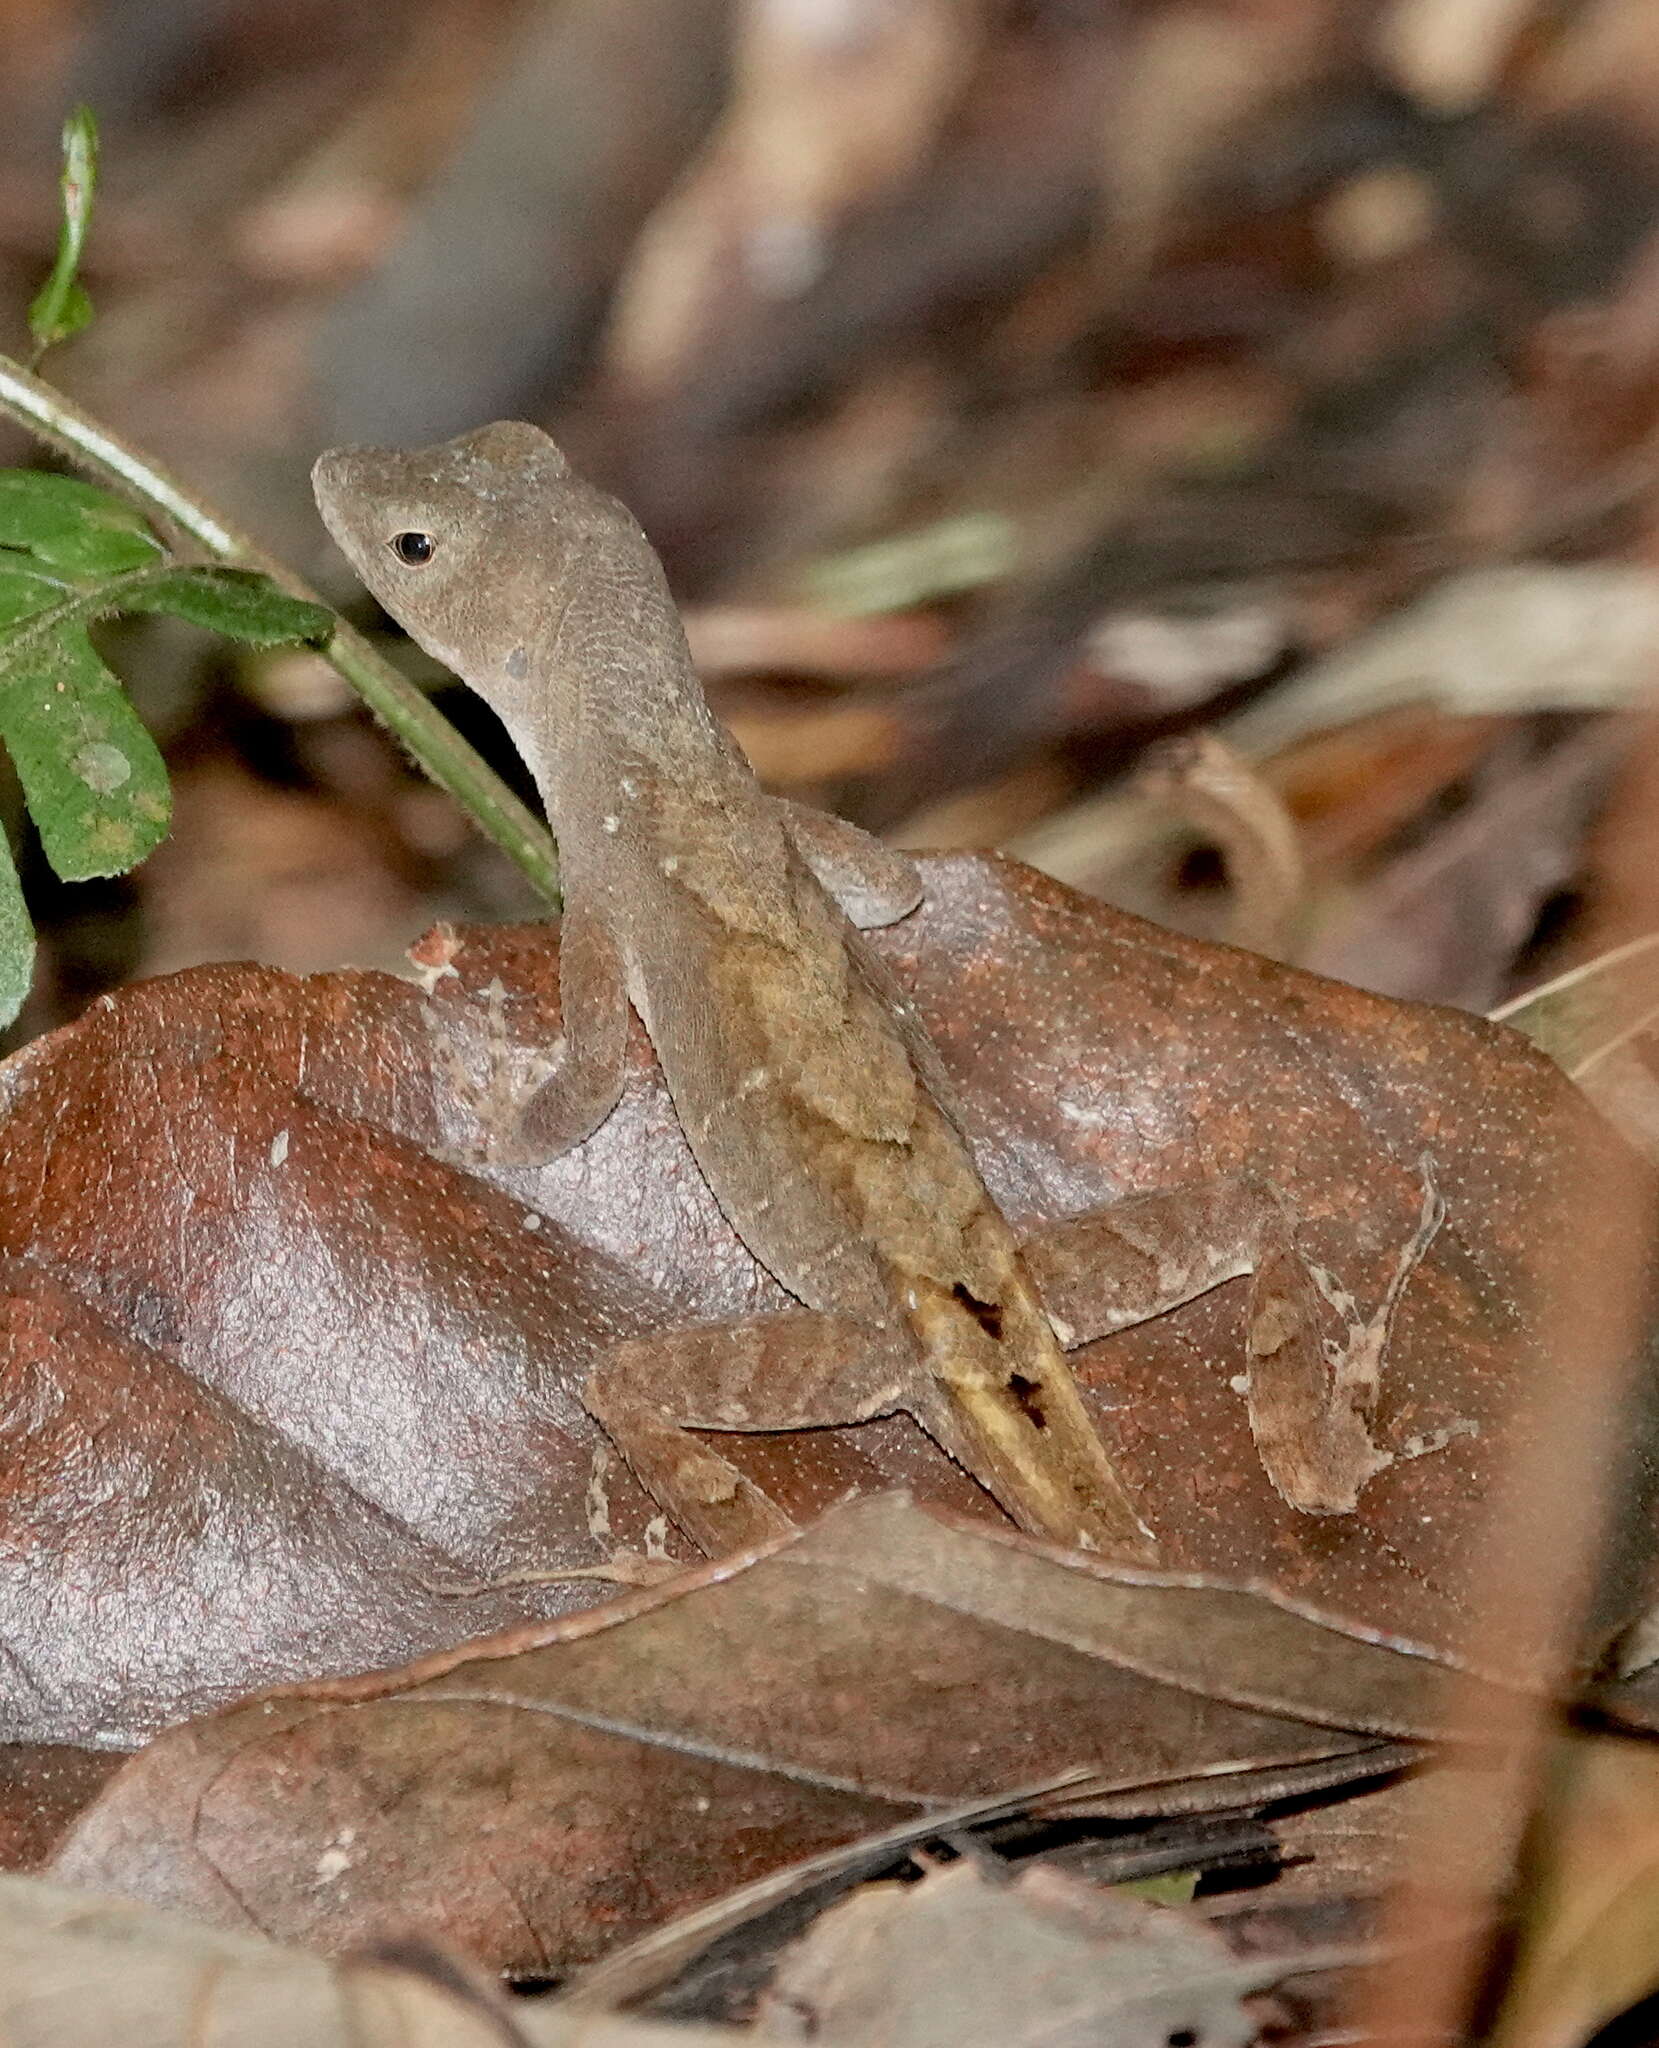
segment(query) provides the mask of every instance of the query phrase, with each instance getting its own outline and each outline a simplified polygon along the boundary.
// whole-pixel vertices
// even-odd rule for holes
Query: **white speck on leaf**
[[[272,1167],[279,1167],[284,1163],[289,1155],[290,1145],[290,1132],[285,1128],[276,1133],[271,1142],[269,1153],[269,1162]]]

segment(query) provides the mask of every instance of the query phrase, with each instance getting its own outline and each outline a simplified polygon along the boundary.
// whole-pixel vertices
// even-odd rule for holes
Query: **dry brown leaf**
[[[125,991],[0,1069],[9,1140],[0,1164],[0,1253],[18,1261],[8,1358],[31,1430],[11,1467],[10,1655],[37,1680],[8,1690],[14,1740],[124,1740],[262,1681],[391,1660],[498,1625],[513,1611],[557,1612],[603,1595],[592,1579],[466,1601],[456,1582],[608,1565],[613,1549],[647,1550],[651,1506],[602,1452],[580,1390],[606,1342],[678,1322],[765,1310],[786,1300],[730,1231],[693,1165],[640,1032],[621,1106],[587,1145],[546,1167],[463,1174],[430,1154],[477,1140],[427,1026],[439,1020],[464,1048],[557,1039],[556,953],[545,927],[454,934],[423,954],[435,994],[367,972],[294,979],[246,967],[199,970]],[[989,1185],[1018,1225],[1242,1170],[1272,1179],[1302,1216],[1301,1246],[1364,1305],[1381,1298],[1418,1216],[1425,1153],[1449,1206],[1448,1223],[1404,1294],[1384,1374],[1378,1430],[1389,1441],[1460,1422],[1474,1430],[1377,1478],[1354,1514],[1316,1519],[1289,1508],[1266,1481],[1232,1377],[1245,1353],[1238,1285],[1077,1354],[1081,1382],[1169,1566],[1276,1587],[1353,1632],[1450,1651],[1463,1639],[1471,1534],[1538,1375],[1534,1332],[1570,1243],[1566,1161],[1614,1145],[1560,1071],[1516,1037],[1474,1019],[1407,1008],[1156,930],[1006,863],[956,856],[928,862],[926,908],[876,939],[936,1037]],[[801,1520],[850,1489],[904,1483],[972,1513],[990,1506],[906,1421],[722,1443]],[[25,1563],[43,1541],[77,1566],[48,1578]],[[1630,1584],[1609,1623],[1642,1604]]]
[[[533,1624],[402,1669],[290,1688],[165,1733],[128,1762],[75,1824],[50,1866],[55,1877],[336,1951],[402,1926],[463,1946],[497,1968],[553,1975],[769,1869],[936,1806],[995,1796],[1077,1765],[1104,1791],[1133,1787],[1147,1812],[1185,1803],[1184,1779],[1341,1756],[1367,1747],[1362,1734],[1430,1735],[1451,1673],[1436,1662],[1337,1634],[1293,1607],[1254,1594],[1120,1569],[922,1512],[898,1495],[847,1505],[800,1535],[564,1622]]]

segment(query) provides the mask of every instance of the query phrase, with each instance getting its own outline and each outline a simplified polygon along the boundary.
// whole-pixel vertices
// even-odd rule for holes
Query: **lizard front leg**
[[[794,1525],[764,1491],[691,1431],[768,1432],[851,1425],[906,1407],[916,1365],[904,1340],[848,1319],[804,1311],[691,1326],[614,1346],[591,1375],[584,1396],[586,1405],[660,1507],[707,1555],[718,1556],[784,1534]]]
[[[820,883],[859,930],[888,926],[915,911],[925,892],[920,871],[909,854],[891,848],[840,817],[785,799],[772,799],[794,846]]]
[[[583,1398],[642,1484],[674,1522],[709,1554],[716,1555],[777,1536],[792,1523],[762,1489],[691,1431],[776,1432],[849,1426],[904,1411],[966,1472],[1032,1532],[1094,1548],[1105,1531],[1123,1556],[1150,1562],[1153,1544],[1101,1452],[1099,1485],[1111,1498],[1098,1522],[1079,1526],[1075,1508],[1065,1528],[1047,1526],[1026,1508],[1016,1483],[1022,1472],[1010,1445],[999,1460],[983,1433],[987,1414],[999,1412],[997,1375],[975,1374],[979,1401],[961,1383],[941,1384],[906,1328],[806,1310],[696,1325],[617,1345],[591,1375]],[[1075,1394],[1069,1383],[1034,1379],[1021,1382],[1031,1408]],[[1075,1425],[1056,1404],[1035,1429],[1091,1428],[1081,1412]]]
[[[559,960],[562,1038],[551,1056],[507,1043],[499,987],[485,991],[489,1007],[483,1079],[474,1078],[449,1026],[430,1004],[424,1014],[451,1091],[481,1128],[482,1138],[458,1155],[461,1164],[542,1165],[590,1137],[617,1104],[624,1081],[628,1005],[620,959],[609,930],[599,918],[573,909],[561,920]]]
[[[1297,1250],[1293,1218],[1280,1191],[1247,1175],[1134,1199],[1040,1230],[1022,1248],[1033,1276],[1068,1346],[1111,1334],[1168,1311],[1234,1277],[1251,1276],[1243,1385],[1251,1430],[1266,1474],[1283,1499],[1301,1512],[1320,1515],[1351,1512],[1365,1483],[1400,1459],[1436,1450],[1473,1425],[1458,1421],[1426,1437],[1390,1447],[1377,1443],[1372,1429],[1392,1322],[1404,1289],[1445,1219],[1445,1205],[1424,1162],[1421,1212],[1382,1298],[1369,1316],[1361,1316],[1350,1294]],[[1320,1302],[1338,1311],[1347,1328],[1335,1342],[1320,1336]]]

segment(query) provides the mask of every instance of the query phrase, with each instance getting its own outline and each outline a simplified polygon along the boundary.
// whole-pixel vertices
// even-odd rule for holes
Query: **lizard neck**
[[[586,821],[614,811],[614,794],[624,782],[670,781],[684,788],[721,784],[749,774],[729,737],[711,712],[692,661],[680,617],[655,557],[642,549],[640,559],[611,559],[576,578],[548,603],[549,627],[541,643],[528,649],[527,689],[497,709],[537,783],[557,837],[579,837]]]

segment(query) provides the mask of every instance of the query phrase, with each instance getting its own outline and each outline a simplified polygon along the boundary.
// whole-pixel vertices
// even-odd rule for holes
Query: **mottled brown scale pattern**
[[[1236,954],[1204,958],[1148,927],[1102,928],[1076,897],[1004,883],[991,868],[918,869],[845,826],[763,796],[706,707],[656,560],[626,512],[577,478],[536,429],[504,424],[429,451],[344,450],[318,464],[317,495],[331,529],[382,601],[497,707],[535,774],[567,857],[562,1058],[524,1105],[525,1150],[497,1087],[472,1091],[481,1155],[496,1162],[598,1156],[627,1125],[625,1006],[642,1020],[698,1176],[763,1275],[736,1284],[741,1303],[779,1310],[619,1343],[596,1367],[586,1397],[650,1488],[695,1539],[715,1551],[788,1525],[776,1501],[747,1477],[737,1444],[698,1445],[688,1430],[784,1430],[874,1418],[898,1400],[1027,1525],[1145,1555],[1150,1520],[1166,1555],[1181,1517],[1162,1503],[1186,1467],[1188,1496],[1268,1485],[1298,1565],[1359,1543],[1362,1501],[1466,1490],[1494,1453],[1492,1404],[1455,1372],[1427,1388],[1393,1354],[1439,1308],[1467,1357],[1513,1350],[1537,1318],[1494,1278],[1483,1190],[1465,1155],[1495,1153],[1447,1104],[1440,1041],[1409,1014]],[[1211,1326],[1203,1385],[1177,1388],[1175,1428],[1149,1441],[1143,1399],[1108,1416],[1116,1457],[1148,1461],[1126,1490],[1091,1429],[1002,1212],[1016,1214],[1046,1301],[1071,1340],[1110,1335],[1129,1357]],[[956,892],[951,986],[929,1004],[934,876]],[[388,544],[406,524],[434,540],[422,567],[400,566]],[[910,1328],[909,1369],[884,1328],[891,1304]],[[998,1084],[961,1099],[964,1058]],[[1388,1569],[1418,1577],[1408,1529]],[[1098,963],[1114,978],[1102,1015]],[[1241,1304],[1222,1285],[1247,1275]],[[999,1162],[999,1126],[1017,1141]]]
[[[588,1401],[646,1483],[685,1531],[713,1550],[756,1539],[788,1524],[735,1468],[684,1438],[684,1425],[715,1418],[732,1429],[822,1425],[864,1419],[892,1394],[1025,1525],[1058,1538],[1150,1557],[1153,1546],[1085,1413],[1061,1351],[966,1149],[929,1087],[918,1026],[878,988],[847,911],[886,923],[915,904],[915,870],[847,827],[792,825],[790,809],[765,796],[706,705],[660,565],[627,511],[576,476],[539,430],[508,422],[427,450],[339,450],[320,459],[314,477],[324,521],[380,601],[497,710],[536,779],[565,857],[567,949],[578,935],[581,981],[566,976],[563,1058],[513,1118],[492,1114],[495,1156],[554,1157],[602,1126],[622,1090],[619,1014],[626,1001],[643,1021],[697,1165],[725,1216],[755,1256],[805,1310],[864,1326],[864,1352],[801,1314],[729,1336],[723,1356],[694,1333],[621,1347],[595,1374]]]

